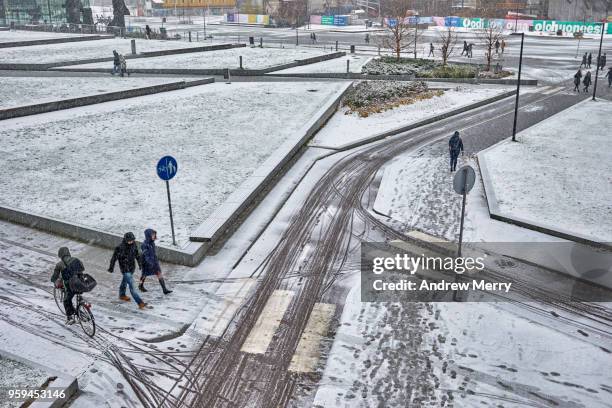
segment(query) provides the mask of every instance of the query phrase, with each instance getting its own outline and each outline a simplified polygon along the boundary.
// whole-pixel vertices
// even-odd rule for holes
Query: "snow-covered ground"
[[[337,148],[347,144],[359,141],[433,116],[503,93],[511,88],[505,87],[483,88],[477,86],[463,85],[449,85],[450,89],[441,96],[419,101],[409,105],[405,105],[363,118],[355,114],[346,114],[349,108],[341,107],[327,123],[315,136],[310,145],[314,146],[321,146]],[[435,84],[436,88],[441,84]]]
[[[243,69],[260,69],[293,62],[299,59],[311,58],[329,53],[321,49],[307,48],[298,48],[293,46],[286,48],[257,48],[245,47],[222,50],[162,56],[158,57],[134,59],[127,62],[128,68],[158,69],[165,68],[188,69],[210,69],[239,68],[239,57],[243,56]],[[108,68],[109,63],[95,63],[75,66],[79,68]]]
[[[4,121],[0,134],[5,141],[0,151],[7,159],[2,177],[1,190],[3,204],[118,233],[130,230],[137,232],[149,226],[157,228],[162,242],[168,243],[170,232],[165,187],[155,174],[155,165],[158,159],[168,154],[176,156],[180,170],[171,185],[174,219],[178,240],[184,242],[191,230],[201,222],[288,137],[293,135],[324,103],[342,87],[342,83],[289,83],[261,82],[255,83],[213,84],[176,91]]]
[[[114,38],[101,40],[42,45],[9,48],[3,49],[0,55],[0,63],[24,63],[39,64],[100,58],[113,58],[113,50],[117,50],[120,54],[131,55],[131,39]],[[202,46],[202,43],[191,43],[180,41],[171,41],[136,39],[136,49],[138,53],[150,51],[155,51],[188,48]]]
[[[609,130],[612,126],[612,102],[601,100],[595,102],[588,100],[565,110],[521,132],[518,136],[519,143],[504,141],[479,154],[480,159],[486,161],[492,187],[498,204],[500,213],[511,218],[517,218],[531,223],[577,234],[599,242],[612,242],[612,155],[612,142],[609,137]]]
[[[12,31],[0,31],[0,43],[23,41],[28,41],[48,39],[58,38],[79,37],[86,37],[90,35],[84,34],[56,33],[52,32],[29,31],[23,30],[14,30]]]
[[[110,92],[132,89],[179,81],[182,78],[168,78],[152,77],[148,78],[111,76],[107,78],[95,77],[0,77],[0,87],[3,91],[0,101],[0,109],[46,102]]]
[[[273,74],[285,74],[308,73],[347,73],[347,61],[349,61],[349,70],[353,73],[361,73],[361,68],[373,57],[362,55],[352,55],[348,54],[347,56],[304,66],[300,66],[274,72]]]
[[[8,397],[8,390],[20,390],[28,388],[39,388],[48,379],[49,375],[41,369],[31,367],[20,362],[11,359],[5,358],[0,355],[0,395],[2,398],[2,407],[7,408],[19,408],[23,403],[16,400],[11,401]]]

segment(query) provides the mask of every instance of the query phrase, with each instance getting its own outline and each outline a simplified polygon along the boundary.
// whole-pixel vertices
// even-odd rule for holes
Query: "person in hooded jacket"
[[[452,137],[450,138],[449,143],[450,165],[451,169],[449,170],[452,172],[456,170],[457,162],[458,157],[460,152],[463,152],[464,148],[463,147],[463,143],[458,131],[455,131]]]
[[[592,58],[592,53],[589,53],[587,57],[587,66],[585,67],[590,68],[591,68]]]
[[[581,70],[579,69],[574,76],[574,82],[575,88],[574,86],[574,91],[579,92],[581,92],[580,91],[579,87],[581,82],[582,74]]]
[[[606,77],[608,78],[608,86],[609,88],[612,87],[612,66],[608,68],[608,71],[605,76]]]
[[[135,242],[135,235],[131,232],[127,232],[124,236],[121,244],[115,248],[108,270],[110,273],[114,272],[115,263],[119,262],[119,268],[122,274],[122,279],[119,290],[119,299],[126,301],[130,301],[130,297],[126,296],[126,288],[129,288],[131,295],[141,310],[146,307],[146,303],[143,302],[134,287],[133,280],[133,275],[137,264],[140,270],[142,270],[142,266],[138,248]]]
[[[146,229],[144,233],[145,235],[145,241],[141,244],[142,258],[142,275],[138,289],[142,292],[147,292],[144,286],[145,280],[147,276],[156,275],[164,294],[168,294],[172,292],[171,290],[167,289],[164,278],[161,273],[161,269],[158,258],[156,254],[156,247],[154,242],[157,238],[155,229]]]
[[[60,260],[55,267],[52,275],[51,280],[56,286],[63,285],[65,293],[63,303],[67,319],[66,324],[70,325],[75,323],[74,316],[76,312],[73,303],[73,299],[75,295],[71,290],[68,284],[70,277],[66,273],[68,265],[73,259],[69,250],[67,247],[61,247],[58,252],[58,256]]]

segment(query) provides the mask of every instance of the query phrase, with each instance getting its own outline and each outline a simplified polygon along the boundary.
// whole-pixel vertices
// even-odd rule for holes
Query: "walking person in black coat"
[[[586,93],[590,91],[588,89],[592,82],[591,76],[591,72],[589,71],[586,73],[583,80],[584,90],[585,94]]]
[[[586,67],[590,69],[591,68],[592,58],[592,53],[589,53],[587,59],[587,63]]]
[[[579,69],[574,76],[574,83],[575,86],[573,91],[580,92],[579,86],[580,86],[582,75],[581,70]]]
[[[164,279],[161,272],[161,268],[156,253],[156,247],[154,242],[157,238],[156,233],[153,229],[145,229],[145,241],[141,244],[142,258],[142,274],[139,286],[139,290],[142,292],[148,292],[144,287],[145,280],[147,276],[157,276],[159,282],[164,294],[172,293],[172,290],[167,289]]]
[[[582,58],[582,61],[580,67],[581,69],[584,65],[584,67],[587,67],[587,54],[586,51]]]
[[[115,263],[118,261],[120,270],[122,274],[122,280],[119,289],[119,299],[130,302],[130,298],[126,294],[126,288],[129,288],[131,295],[140,309],[146,308],[146,303],[143,302],[134,287],[133,276],[137,263],[140,270],[142,270],[142,265],[139,253],[138,248],[135,242],[135,237],[132,232],[128,232],[124,236],[122,243],[115,248],[108,270],[111,274],[114,270]]]
[[[450,171],[452,172],[456,170],[458,155],[463,152],[464,148],[463,147],[463,143],[458,131],[455,131],[452,137],[450,138],[449,143],[450,165]]]

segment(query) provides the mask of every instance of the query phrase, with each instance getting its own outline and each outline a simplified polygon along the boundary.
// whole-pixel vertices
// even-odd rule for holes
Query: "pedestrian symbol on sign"
[[[159,160],[157,167],[157,173],[159,177],[163,180],[167,181],[172,179],[176,174],[178,169],[177,162],[172,156],[166,156]]]

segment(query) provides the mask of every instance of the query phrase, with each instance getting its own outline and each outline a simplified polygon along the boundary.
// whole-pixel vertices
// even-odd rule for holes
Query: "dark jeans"
[[[75,309],[73,305],[73,299],[75,295],[65,284],[65,295],[63,304],[65,309],[66,315],[68,317],[72,316],[76,313]]]
[[[455,171],[456,170],[458,155],[459,157],[459,152],[456,153],[452,152],[451,151],[450,158],[450,163],[451,171]]]
[[[134,288],[133,277],[133,272],[127,272],[122,274],[123,276],[120,286],[119,291],[120,296],[126,296],[126,287],[129,287],[130,292],[134,301],[138,304],[143,303],[137,292]]]

